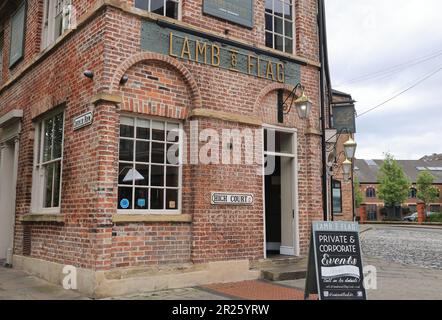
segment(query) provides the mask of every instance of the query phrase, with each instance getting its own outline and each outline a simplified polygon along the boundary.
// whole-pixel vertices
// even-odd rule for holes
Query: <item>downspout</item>
[[[320,82],[321,118],[322,144],[322,182],[323,204],[323,220],[328,221],[328,184],[326,159],[327,155],[326,148],[326,142],[325,131],[327,127],[327,124],[330,125],[330,118],[327,122],[326,103],[326,81],[329,85],[330,78],[328,74],[328,67],[327,50],[325,36],[326,31],[325,24],[325,8],[323,0],[318,0],[318,22],[319,30],[318,34],[319,38],[319,57],[321,66],[320,69]]]

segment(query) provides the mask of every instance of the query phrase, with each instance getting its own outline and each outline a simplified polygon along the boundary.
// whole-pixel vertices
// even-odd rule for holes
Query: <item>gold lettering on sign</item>
[[[231,64],[230,69],[235,71],[239,71],[237,70],[238,60],[238,52],[234,50],[229,50],[231,58]]]
[[[188,58],[190,60],[192,60],[191,54],[190,50],[189,41],[187,37],[185,37],[181,52],[181,57],[183,60],[186,54]]]
[[[280,62],[264,59],[257,55],[244,53],[232,48],[223,48],[219,45],[199,40],[190,39],[186,36],[177,35],[170,32],[169,37],[169,54],[171,57],[180,58],[184,60],[194,61],[198,63],[210,64],[212,66],[246,74],[260,78],[285,83],[285,66],[283,62]],[[247,66],[243,65],[246,63],[247,59]],[[195,47],[193,50],[193,44]]]
[[[267,79],[273,79],[271,80],[275,81],[275,76],[273,70],[273,63],[271,61],[267,61],[266,76]]]
[[[169,55],[173,57],[177,57],[175,58],[179,57],[173,53],[173,34],[171,31],[170,36],[169,51]]]
[[[220,65],[220,47],[217,45],[212,45],[211,56],[211,65],[215,67],[219,67]]]
[[[198,62],[199,62],[199,57],[200,55],[204,57],[204,63],[207,64],[207,44],[205,43],[200,43],[197,39],[195,46],[195,61]]]
[[[284,65],[281,63],[277,63],[277,81],[283,83],[285,82],[285,74]]]

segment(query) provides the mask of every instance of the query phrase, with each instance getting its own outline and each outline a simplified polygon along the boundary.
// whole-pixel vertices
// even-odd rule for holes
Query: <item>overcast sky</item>
[[[350,93],[357,102],[356,109],[359,114],[379,104],[417,82],[432,72],[442,68],[442,0],[326,0],[329,55],[333,87],[338,90]],[[442,153],[442,70],[418,86],[376,110],[357,119],[358,158],[373,159],[383,158],[383,152],[390,152],[398,159],[418,159],[427,154]],[[362,78],[368,81],[357,81]]]

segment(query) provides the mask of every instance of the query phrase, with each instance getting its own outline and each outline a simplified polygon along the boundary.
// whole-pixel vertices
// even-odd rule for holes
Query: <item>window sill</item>
[[[63,214],[27,214],[25,215],[20,217],[18,221],[25,222],[47,222],[64,223],[65,221],[65,215]]]
[[[113,222],[116,223],[144,222],[171,222],[192,223],[192,216],[189,214],[180,214],[174,215],[168,214],[145,214],[147,215],[139,214],[114,214],[113,217]]]

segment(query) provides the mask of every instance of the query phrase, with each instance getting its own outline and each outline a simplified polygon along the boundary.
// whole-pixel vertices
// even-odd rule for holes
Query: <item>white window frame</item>
[[[118,172],[120,164],[121,163],[144,164],[149,166],[149,182],[148,186],[138,186],[149,190],[149,197],[148,201],[150,204],[150,189],[161,189],[165,190],[170,189],[178,189],[177,209],[165,209],[166,205],[166,192],[164,192],[163,199],[164,209],[121,209],[117,209],[117,214],[130,215],[178,215],[182,214],[182,194],[183,160],[184,146],[183,124],[181,121],[173,119],[156,117],[150,117],[136,116],[132,114],[122,113],[121,118],[127,118],[134,119],[134,138],[121,137],[119,134],[118,141],[122,138],[126,140],[134,140],[134,154],[133,161],[123,161],[119,159],[119,151],[118,149]],[[167,133],[167,123],[174,124],[179,126],[179,139],[178,146],[179,150],[178,165],[178,186],[169,188],[166,186],[159,187],[155,186],[151,187],[151,166],[156,164],[150,161],[147,163],[140,163],[136,161],[136,141],[149,141],[150,143],[149,152],[152,153],[151,142],[160,142],[162,141],[152,139],[152,121],[156,121],[163,122]],[[150,140],[138,139],[136,136],[137,120],[146,120],[151,121],[150,130]],[[127,188],[132,187],[132,206],[135,206],[135,193],[134,191],[137,187],[133,181],[132,185],[123,185],[117,184],[117,201],[116,206],[118,208],[119,202],[118,195],[120,187]],[[167,135],[163,144],[164,142],[167,151]],[[163,166],[167,167],[167,164],[158,164]],[[117,173],[117,181],[118,179],[120,172]],[[164,174],[164,180],[167,177]]]
[[[272,14],[267,13],[264,9],[264,21],[266,21],[266,16],[272,16],[272,30],[270,31],[266,29],[266,26],[264,26],[264,32],[265,42],[268,33],[272,34],[272,45],[271,49],[276,50],[279,52],[283,52],[287,54],[296,55],[296,31],[295,24],[296,20],[295,13],[295,0],[281,0],[281,2],[286,2],[290,1],[292,9],[292,36],[291,38],[286,35],[286,30],[285,24],[286,20],[284,15],[284,13],[282,17],[275,15],[275,0],[269,0],[272,1]],[[283,20],[282,24],[283,30],[283,34],[276,33],[275,28],[275,16]],[[275,35],[282,37],[283,41],[283,50],[276,49]],[[285,39],[292,39],[292,52],[287,52]]]
[[[62,26],[62,30],[60,35],[56,39],[55,34],[55,27],[56,9],[56,5],[58,0],[43,0],[44,6],[43,10],[42,37],[41,42],[42,44],[41,49],[43,50],[45,49],[57,41],[57,39],[61,37],[66,30],[63,16],[65,13],[63,9],[61,13],[62,17],[62,21],[61,22]],[[62,0],[62,8],[66,7],[66,6],[70,5],[72,0]]]
[[[166,17],[170,19],[175,19],[166,16],[166,1],[168,0],[163,0],[164,2],[164,14],[162,15],[155,13],[151,11],[151,1],[153,0],[145,0],[148,1],[148,9],[145,11],[151,12],[149,13],[155,14],[159,16]],[[181,0],[170,0],[178,3],[178,16],[176,20],[181,21],[182,19],[182,9],[183,1]],[[134,7],[139,10],[143,10],[143,9],[135,7],[135,0],[134,1]]]
[[[52,112],[44,118],[38,121],[35,125],[34,157],[33,164],[32,198],[31,203],[31,214],[59,214],[60,212],[62,197],[62,183],[63,169],[64,149],[65,127],[65,114],[64,110],[57,109],[59,110]],[[53,118],[62,113],[63,125],[61,147],[61,157],[44,162],[43,163],[44,137],[44,124],[46,120]],[[58,207],[44,207],[45,177],[45,166],[56,162],[60,163],[59,199]],[[52,193],[54,192],[54,188],[52,186]],[[53,146],[51,152],[54,149]]]

